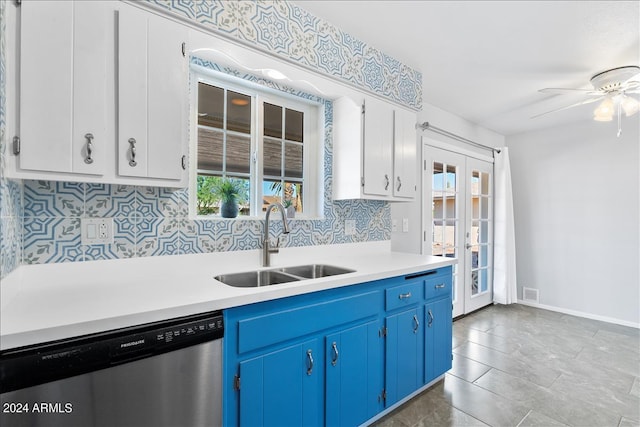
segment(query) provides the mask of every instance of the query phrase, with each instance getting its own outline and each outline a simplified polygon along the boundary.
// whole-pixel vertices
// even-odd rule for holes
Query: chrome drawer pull
[[[439,285],[435,285],[435,289],[440,289],[445,288],[445,284],[437,284]]]
[[[309,365],[307,371],[307,375],[311,376],[313,368],[314,364],[314,360],[312,355],[312,351],[310,348],[307,352],[308,363]]]
[[[413,318],[415,325],[414,329],[413,330],[414,334],[417,333],[418,330],[420,325],[417,315],[414,315]]]
[[[434,318],[433,314],[431,310],[428,310],[428,314],[429,318],[428,323],[428,327],[431,327],[434,320]]]
[[[86,148],[87,154],[86,159],[85,157],[84,162],[87,164],[92,164],[94,161],[92,157],[93,146],[92,144],[94,137],[92,133],[88,133],[84,136],[87,140]]]
[[[402,185],[400,177],[398,175],[397,180],[397,191],[400,191]]]
[[[133,167],[137,166],[136,157],[136,150],[135,146],[136,142],[135,138],[131,138],[127,141],[130,145],[130,150],[131,158],[129,162],[129,166]]]
[[[399,294],[398,298],[401,299],[399,300],[411,298],[412,295],[411,292],[410,292],[403,294]]]
[[[331,366],[336,366],[338,360],[339,354],[336,342],[333,342],[332,345],[333,354],[331,364],[333,365]]]
[[[388,189],[390,182],[389,177],[386,173],[384,176],[385,180],[385,185],[384,189],[387,190],[388,190]]]

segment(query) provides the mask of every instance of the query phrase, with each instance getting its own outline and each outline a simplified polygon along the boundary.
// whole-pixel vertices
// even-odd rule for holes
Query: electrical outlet
[[[81,243],[84,245],[107,244],[113,244],[113,218],[81,218]]]
[[[350,220],[345,220],[345,235],[354,235],[356,232],[356,221],[352,219]]]

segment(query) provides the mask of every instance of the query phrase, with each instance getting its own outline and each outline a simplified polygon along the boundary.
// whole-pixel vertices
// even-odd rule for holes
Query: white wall
[[[428,130],[424,131],[418,130],[417,135],[418,148],[417,153],[417,194],[415,202],[405,203],[391,203],[391,218],[397,222],[398,230],[391,233],[391,247],[393,251],[415,253],[421,253],[422,247],[423,214],[422,209],[422,180],[423,176],[422,155],[422,143],[423,137],[435,140],[449,145],[453,148],[458,148],[479,153],[488,156],[492,156],[489,151],[456,141]],[[452,133],[490,147],[500,147],[505,145],[504,136],[470,122],[460,117],[431,105],[425,103],[422,110],[417,115],[418,123],[428,122],[433,125]],[[409,231],[405,233],[402,229],[402,218],[407,218],[409,222]]]
[[[640,121],[638,115],[630,119],[623,119],[623,137],[616,138],[616,123],[601,123],[587,121],[546,130],[506,137],[510,153],[513,188],[517,259],[518,297],[522,297],[522,286],[538,288],[541,305],[625,324],[638,326],[640,322],[640,215],[639,210],[640,188]]]

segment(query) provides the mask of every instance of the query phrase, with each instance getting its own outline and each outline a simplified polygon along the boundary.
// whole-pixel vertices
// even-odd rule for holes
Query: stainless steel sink
[[[355,272],[353,270],[329,265],[315,264],[311,265],[306,265],[282,268],[280,271],[307,279],[312,279]]]
[[[274,270],[264,270],[262,271],[253,271],[238,273],[221,275],[214,277],[217,280],[231,286],[238,287],[260,287],[301,280],[299,278]]]
[[[349,273],[354,272],[355,270],[320,264],[305,265],[275,269],[227,274],[215,276],[214,279],[230,286],[239,287],[256,287],[267,286],[290,282],[324,277]]]

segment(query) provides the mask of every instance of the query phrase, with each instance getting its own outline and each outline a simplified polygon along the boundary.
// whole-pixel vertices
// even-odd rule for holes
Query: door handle
[[[87,154],[84,160],[85,164],[92,164],[94,161],[92,157],[93,149],[93,141],[94,137],[92,133],[88,133],[84,136],[87,140],[86,146],[86,150]]]
[[[308,350],[307,351],[307,356],[308,362],[307,375],[311,376],[313,368],[314,364],[314,360],[312,354],[312,350],[310,349]]]
[[[429,315],[428,323],[428,327],[431,327],[433,322],[434,318],[433,314],[431,310],[428,310],[428,317]]]
[[[414,315],[413,318],[415,326],[413,330],[414,334],[417,333],[418,330],[420,325],[417,315]]]
[[[332,362],[332,366],[336,366],[336,365],[338,361],[339,354],[336,342],[333,342],[332,345],[332,349],[333,353],[332,358],[331,364]]]
[[[127,141],[130,145],[130,158],[129,164],[132,168],[133,167],[137,166],[136,157],[136,142],[135,138],[131,138]]]

